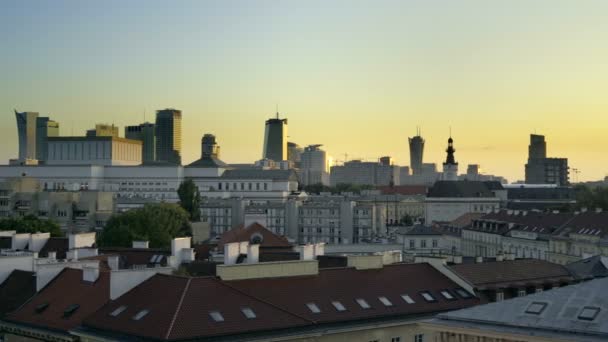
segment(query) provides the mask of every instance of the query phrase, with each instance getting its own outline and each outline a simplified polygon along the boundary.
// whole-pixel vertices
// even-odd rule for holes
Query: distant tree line
[[[589,209],[600,208],[604,210],[608,210],[608,187],[592,187],[585,185],[579,184],[574,187],[576,192],[576,204],[574,207],[575,210],[579,210],[584,207]]]

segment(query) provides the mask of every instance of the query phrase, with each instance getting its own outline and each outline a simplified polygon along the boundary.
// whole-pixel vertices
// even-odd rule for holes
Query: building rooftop
[[[602,256],[595,256],[581,260],[565,265],[565,266],[569,271],[576,279],[583,280],[587,280],[591,279],[596,278],[608,277],[608,257]]]
[[[226,170],[222,175],[221,178],[226,179],[238,179],[247,180],[251,179],[268,180],[291,181],[297,181],[298,179],[295,171],[291,170],[275,170],[253,169],[234,169],[230,170]]]
[[[187,167],[211,168],[221,168],[228,167],[228,164],[227,164],[218,158],[212,157],[205,157],[197,160],[193,162],[186,166]]]
[[[570,273],[566,267],[546,261],[534,259],[518,259],[511,260],[464,264],[449,266],[453,271],[461,276],[474,285],[477,289],[498,289],[504,287],[518,286],[523,287],[542,285],[548,282],[552,282],[556,284],[564,282],[571,282],[573,279]]]
[[[411,227],[403,227],[399,230],[399,234],[406,235],[406,236],[417,235],[442,235],[442,232],[435,228],[436,227],[421,225],[423,224],[418,224]]]
[[[544,338],[574,341],[606,341],[608,337],[608,305],[605,296],[608,285],[608,277],[578,284],[559,288],[509,300],[479,306],[438,315],[437,319],[429,320],[429,324],[445,326],[449,329],[463,327],[482,330],[488,332],[503,332],[522,336],[521,340],[525,340],[525,336],[534,336],[535,340]]]
[[[0,319],[8,313],[13,311],[20,307],[24,303],[36,293],[36,276],[34,272],[18,270],[13,270],[0,286]]]
[[[498,189],[490,189],[486,183],[481,181],[437,181],[429,190],[427,197],[434,198],[477,198],[481,197],[490,198],[496,196],[491,192]],[[488,182],[491,183],[496,183],[501,184],[497,182]]]
[[[284,236],[277,235],[258,223],[254,223],[245,228],[242,224],[222,234],[217,244],[219,249],[223,249],[223,246],[228,243],[238,242],[242,242],[246,241],[252,243],[259,243],[262,248],[270,247],[275,248],[279,247],[284,248],[293,247]]]
[[[48,252],[56,252],[56,259],[66,259],[67,252],[69,251],[69,237],[50,237],[49,239],[42,248],[39,252],[39,257],[48,257]]]

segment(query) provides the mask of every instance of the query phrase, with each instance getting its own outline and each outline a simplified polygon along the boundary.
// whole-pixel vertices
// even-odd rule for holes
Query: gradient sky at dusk
[[[261,157],[265,119],[274,115],[276,103],[288,119],[290,140],[302,145],[321,143],[335,159],[362,158],[373,160],[382,155],[392,155],[400,165],[410,164],[406,138],[415,134],[418,125],[427,141],[424,161],[442,163],[450,125],[462,172],[468,163],[480,163],[484,172],[502,175],[512,181],[523,178],[529,135],[535,131],[547,137],[549,156],[569,158],[571,167],[581,169],[580,180],[602,179],[608,171],[608,1],[599,1],[343,1],[49,1],[3,0],[0,6],[0,163],[17,155],[16,125],[13,110],[37,111],[60,122],[62,135],[80,135],[100,121],[124,126],[152,118],[154,110],[171,107],[183,110],[184,163],[199,157],[201,136],[208,131],[217,135],[226,162],[250,162]]]

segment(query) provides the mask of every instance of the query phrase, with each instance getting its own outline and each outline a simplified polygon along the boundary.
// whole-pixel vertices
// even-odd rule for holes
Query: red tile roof
[[[241,225],[226,232],[222,235],[217,245],[218,249],[222,250],[225,243],[251,241],[252,237],[257,234],[261,235],[262,241],[259,247],[290,247],[291,245],[285,237],[277,235],[258,223],[254,223],[245,228]]]
[[[464,264],[449,266],[452,270],[479,288],[509,286],[525,286],[525,284],[531,284],[547,282],[558,282],[561,280],[574,280],[566,267],[546,261],[534,259],[518,259],[509,261],[476,263],[472,264]]]
[[[134,266],[154,266],[155,264],[159,264],[163,266],[167,265],[167,259],[171,254],[171,250],[152,248],[121,248],[118,247],[114,248],[100,248],[98,253],[105,255],[119,255],[120,268],[130,268]],[[161,256],[157,263],[150,262],[154,256]]]
[[[97,281],[92,283],[83,281],[82,270],[66,268],[51,282],[16,311],[6,316],[5,320],[21,324],[32,325],[40,328],[65,332],[80,325],[83,319],[96,311],[109,301],[110,290],[109,281],[109,272],[101,272]],[[80,305],[70,316],[64,318],[64,312],[70,305]],[[44,305],[49,305],[42,312],[36,312]]]

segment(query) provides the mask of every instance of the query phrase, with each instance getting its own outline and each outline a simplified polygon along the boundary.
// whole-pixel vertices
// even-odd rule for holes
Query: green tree
[[[108,221],[103,231],[98,238],[98,245],[102,247],[130,247],[133,241],[140,240],[148,240],[151,248],[166,248],[170,247],[171,239],[181,236],[186,236],[191,234],[191,228],[188,213],[177,204],[160,203],[158,204],[147,204],[143,208],[131,210],[124,213],[113,215]]]
[[[190,221],[195,222],[200,221],[200,205],[201,201],[199,189],[195,184],[192,179],[188,179],[183,182],[180,185],[177,192],[180,199],[180,206],[188,212]]]
[[[51,220],[42,220],[33,215],[27,215],[27,216],[15,218],[8,218],[0,219],[0,231],[14,230],[18,233],[50,233],[52,237],[59,237],[63,235],[59,225],[55,222]]]
[[[578,209],[585,207],[589,209],[600,208],[604,210],[608,210],[608,188],[604,187],[599,187],[591,188],[588,186],[580,184],[575,186],[576,196],[576,204],[575,208]]]

